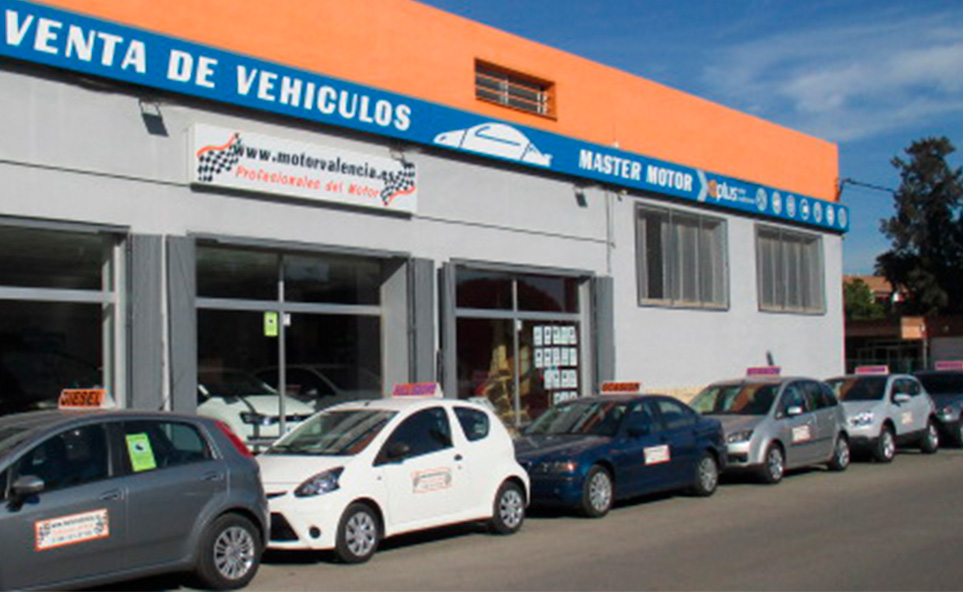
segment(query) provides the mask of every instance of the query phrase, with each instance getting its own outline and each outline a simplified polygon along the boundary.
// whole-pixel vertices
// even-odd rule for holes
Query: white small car
[[[421,396],[359,401],[333,406],[319,413],[282,438],[258,457],[271,515],[270,549],[332,550],[345,563],[361,563],[371,558],[382,538],[407,532],[463,522],[485,520],[496,534],[512,534],[522,526],[531,488],[526,471],[516,462],[512,440],[497,415],[480,405],[463,401]]]

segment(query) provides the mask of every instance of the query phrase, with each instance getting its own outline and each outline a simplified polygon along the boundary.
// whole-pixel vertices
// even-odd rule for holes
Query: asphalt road
[[[531,515],[519,533],[508,537],[490,536],[478,527],[460,527],[402,537],[387,542],[369,563],[356,566],[338,565],[330,557],[298,553],[270,553],[249,590],[398,590],[403,591],[466,590],[961,590],[963,583],[963,450],[943,450],[933,456],[902,452],[891,465],[855,463],[843,474],[821,469],[792,473],[778,486],[760,486],[745,479],[725,481],[712,499],[682,496],[650,497],[617,506],[605,519],[593,520],[558,514]]]

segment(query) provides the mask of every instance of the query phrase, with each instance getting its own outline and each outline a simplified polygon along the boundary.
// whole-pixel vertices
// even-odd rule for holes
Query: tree
[[[857,278],[844,282],[843,288],[844,312],[846,320],[874,320],[884,318],[886,311],[884,306],[875,301],[871,290],[864,280]]]
[[[901,305],[901,312],[928,315],[963,312],[963,196],[963,170],[950,168],[945,158],[956,150],[947,137],[916,140],[905,151],[909,159],[893,158],[892,163],[900,172],[901,184],[895,195],[895,216],[881,221],[881,230],[892,242],[892,249],[877,257],[876,271],[885,276],[895,288],[906,293],[908,297]]]

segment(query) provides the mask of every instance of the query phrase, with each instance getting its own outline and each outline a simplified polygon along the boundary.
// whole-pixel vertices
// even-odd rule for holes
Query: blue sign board
[[[656,193],[838,232],[848,230],[848,208],[839,204],[760,185],[520,125],[501,122],[476,114],[229,52],[93,18],[17,0],[0,0],[3,13],[0,55],[143,86],[438,147],[470,153],[622,187]]]

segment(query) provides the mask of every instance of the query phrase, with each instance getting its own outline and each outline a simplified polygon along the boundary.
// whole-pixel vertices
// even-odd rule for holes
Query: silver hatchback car
[[[757,473],[764,483],[774,484],[780,482],[786,470],[817,464],[827,464],[830,470],[841,471],[846,469],[850,460],[849,438],[842,407],[826,384],[808,377],[748,376],[744,378],[714,383],[708,386],[691,402],[691,406],[702,414],[719,419],[725,431],[728,454],[728,470],[749,470]]]
[[[917,445],[923,453],[936,453],[940,443],[935,405],[926,390],[915,377],[905,374],[891,374],[886,367],[858,368],[855,374],[830,379],[826,381],[842,401],[855,452],[868,451],[877,462],[887,463],[893,460],[898,446]]]
[[[220,590],[245,586],[257,572],[267,529],[267,506],[256,463],[244,445],[224,423],[201,417],[158,412],[63,410],[0,416],[0,590],[83,588],[162,572],[193,571],[203,586]]]

